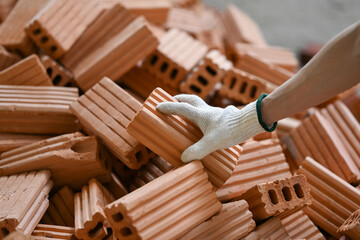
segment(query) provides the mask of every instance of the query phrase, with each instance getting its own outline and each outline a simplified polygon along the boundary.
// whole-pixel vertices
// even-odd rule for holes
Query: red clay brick
[[[4,22],[4,21],[13,8],[16,3],[17,0],[4,0],[0,2],[0,23]]]
[[[279,240],[283,240],[290,239],[290,237],[283,226],[282,225],[281,220],[277,217],[272,217],[266,221],[255,228],[255,230],[245,237],[240,240],[253,240],[264,239]]]
[[[0,45],[0,71],[5,69],[17,62],[21,59],[18,55],[11,53],[8,52],[5,48]]]
[[[182,31],[187,32],[191,34],[197,34],[201,32],[203,28],[200,17],[198,13],[190,9],[178,8],[171,8],[168,14],[168,17],[164,25],[167,29],[172,29],[170,28],[178,29]]]
[[[359,209],[353,213],[352,214],[340,227],[337,231],[348,236],[352,239],[359,239],[360,237],[360,209]]]
[[[73,74],[68,70],[52,59],[48,56],[43,54],[40,58],[45,68],[48,75],[51,79],[52,83],[57,86],[75,86],[74,82],[73,81]]]
[[[113,173],[111,173],[111,178],[109,183],[105,183],[104,186],[115,198],[116,199],[120,198],[124,196],[128,193],[127,189],[125,187],[118,177]]]
[[[0,133],[0,153],[11,150],[18,147],[25,146],[25,145],[34,143],[51,137],[53,136],[49,135],[36,135],[22,134],[18,134]]]
[[[76,238],[74,233],[75,229],[72,227],[61,226],[44,224],[38,224],[35,229],[32,233],[31,235],[32,239],[37,240],[44,239],[40,237],[42,237],[52,239],[62,239],[75,240]]]

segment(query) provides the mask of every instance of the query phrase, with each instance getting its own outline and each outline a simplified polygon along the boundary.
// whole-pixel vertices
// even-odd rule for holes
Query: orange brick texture
[[[199,140],[202,136],[201,130],[193,124],[178,116],[172,115],[165,115],[156,110],[156,105],[161,102],[168,101],[176,101],[174,98],[158,87],[147,99],[142,108],[128,126],[127,131],[133,136],[155,153],[175,167],[183,166],[183,162],[180,160],[181,154],[187,147]],[[217,187],[222,186],[232,173],[240,154],[241,150],[241,146],[234,146],[234,147],[214,152],[210,154],[201,160],[209,177],[209,180]]]
[[[256,240],[260,239],[277,240],[284,240],[291,239],[285,229],[282,225],[281,220],[277,217],[271,217],[271,218],[256,227],[254,231],[249,234],[245,237],[240,240]]]
[[[53,85],[60,86],[67,86],[67,87],[76,85],[73,82],[73,74],[68,70],[57,62],[52,59],[48,56],[44,55],[40,57],[41,61],[45,68],[47,73],[50,78]]]
[[[360,237],[360,209],[359,209],[353,213],[352,214],[340,227],[338,230],[338,232],[339,232],[346,235],[352,239],[359,239]]]
[[[31,235],[32,239],[36,240],[49,239],[62,239],[75,240],[76,238],[74,232],[75,234],[75,229],[72,227],[61,226],[44,224],[38,224],[35,229],[32,233]]]
[[[11,150],[15,148],[34,143],[51,137],[53,136],[49,135],[39,135],[21,134],[1,133],[0,134],[0,153]]]
[[[20,57],[18,55],[11,53],[10,53],[2,46],[0,46],[0,71],[3,70],[12,65],[20,60]]]
[[[207,175],[200,161],[195,161],[169,172],[140,188],[106,206],[104,210],[113,230],[115,237],[123,239],[176,239],[184,234],[210,217],[220,210],[222,206],[218,200],[212,186],[207,179]]]

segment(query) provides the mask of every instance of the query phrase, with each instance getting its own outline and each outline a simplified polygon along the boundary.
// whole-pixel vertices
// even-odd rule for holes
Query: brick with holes
[[[137,169],[146,163],[152,155],[150,151],[136,139],[127,133],[126,128],[132,119],[141,108],[141,103],[108,78],[103,78],[99,83],[94,86],[70,106],[71,111],[79,118],[80,122],[88,128],[94,135],[98,136],[114,155],[117,157],[130,168]]]
[[[113,230],[115,237],[122,239],[177,239],[185,233],[213,215],[221,209],[221,205],[212,189],[213,187],[207,179],[207,175],[200,161],[194,161],[167,173],[138,189],[106,206],[104,210]]]
[[[228,70],[232,68],[232,63],[226,59],[227,58],[217,50],[213,50],[208,52],[198,65],[194,68],[189,77],[188,77],[181,83],[180,88],[181,92],[191,94],[195,94],[199,96],[204,99],[212,92],[216,91],[214,88],[216,84],[220,82]]]
[[[245,237],[240,240],[256,240],[260,239],[275,240],[284,240],[291,239],[290,237],[283,226],[281,220],[277,217],[271,217],[271,218],[262,223],[256,227],[254,231],[253,231]]]
[[[33,231],[48,207],[48,195],[54,183],[50,179],[50,171],[46,170],[42,170],[40,171],[24,172],[20,174],[9,175],[5,174],[1,174],[0,181],[0,191],[2,196],[0,202],[0,238],[2,239],[14,231],[21,231],[26,235],[30,235],[32,231]]]
[[[338,231],[339,232],[348,236],[352,239],[359,239],[360,237],[360,209],[359,209],[353,213],[352,214],[339,228]]]
[[[47,74],[45,69],[38,56],[34,54],[20,61],[5,69],[0,72],[0,84],[5,85],[18,85],[39,86],[53,86],[52,82]]]
[[[143,105],[143,106],[127,127],[128,132],[151,150],[175,167],[178,167],[184,164],[181,160],[181,155],[184,150],[202,137],[202,132],[196,125],[185,119],[179,116],[173,115],[167,115],[162,113],[156,109],[156,105],[161,102],[168,101],[177,101],[161,88],[156,88],[150,95]],[[205,167],[205,171],[208,173],[210,181],[217,187],[221,187],[227,179],[231,176],[241,152],[242,148],[238,145],[222,150],[216,151],[208,155],[201,160]]]
[[[38,224],[34,230],[31,234],[32,239],[60,239],[72,240],[76,240],[74,227],[60,226],[56,225],[42,224]]]
[[[208,49],[204,44],[190,36],[190,35],[177,29],[170,29],[160,40],[160,44],[153,53],[148,56],[143,63],[142,67],[158,78],[164,83],[175,89],[178,89],[180,83],[185,77],[207,53]]]
[[[106,182],[110,180],[110,167],[106,154],[106,150],[98,142],[94,136],[88,137],[78,132],[75,133],[62,135],[22,147],[5,152],[0,155],[0,175],[10,174],[39,169],[50,169],[55,187],[60,187],[66,185],[75,190],[80,188],[92,178],[96,178],[102,182]]]
[[[75,194],[74,200],[75,220],[75,235],[80,239],[88,240],[97,239],[102,239],[106,238],[112,233],[108,231],[109,224],[107,220],[103,211],[104,207],[111,202],[113,202],[115,199],[111,193],[95,179],[91,179],[87,185],[83,186],[81,192]]]
[[[94,0],[80,0],[76,1],[66,0],[53,0],[35,16],[28,24],[26,28],[26,31],[28,35],[36,44],[39,47],[48,55],[54,59],[58,59],[68,51],[71,47],[79,38],[88,27],[100,14],[102,9],[98,6]]]
[[[344,223],[346,219],[350,217],[352,213],[360,208],[360,191],[310,157],[306,157],[298,171],[295,173],[305,175],[311,190],[312,200],[312,204],[309,206],[304,208],[303,210],[317,226],[336,238],[340,238],[341,233],[337,232],[338,228]]]
[[[73,74],[68,70],[57,62],[53,60],[53,59],[46,55],[42,55],[40,58],[42,63],[44,66],[48,75],[51,79],[52,83],[57,86],[75,86],[75,85],[73,81]]]
[[[17,54],[9,53],[4,47],[0,45],[0,71],[3,70],[17,62],[21,59]]]
[[[249,209],[253,214],[254,220],[258,222],[272,216],[277,216],[281,214],[286,214],[287,212],[294,211],[311,204],[310,188],[307,183],[305,175],[298,175],[291,177],[278,180],[271,182],[258,184],[248,190],[236,199],[243,199],[247,201],[249,205]]]

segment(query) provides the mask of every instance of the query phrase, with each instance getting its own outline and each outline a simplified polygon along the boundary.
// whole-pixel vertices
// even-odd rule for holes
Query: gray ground
[[[360,20],[360,0],[235,0],[202,0],[205,4],[213,6],[221,10],[225,8],[227,4],[232,3],[236,5],[245,12],[257,22],[261,29],[267,42],[271,45],[281,46],[290,48],[297,53],[300,48],[310,43],[325,43],[343,29],[355,22]]]

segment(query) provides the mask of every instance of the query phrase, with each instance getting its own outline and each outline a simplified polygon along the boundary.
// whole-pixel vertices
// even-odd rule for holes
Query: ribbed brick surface
[[[71,72],[57,62],[52,59],[48,56],[44,55],[40,57],[41,61],[45,68],[47,73],[51,80],[54,85],[59,86],[72,86],[74,85],[73,80],[73,76]]]
[[[0,153],[11,150],[12,149],[36,142],[52,137],[53,136],[45,135],[38,135],[20,134],[0,133]]]
[[[6,176],[4,173],[0,179],[0,191],[2,195],[0,202],[0,238],[2,239],[11,232],[18,230],[26,234],[30,234],[35,228],[48,206],[48,194],[53,184],[50,178],[50,172],[46,170],[35,172],[27,172],[15,175]]]
[[[95,135],[99,137],[114,155],[117,157],[129,167],[133,169],[138,169],[147,162],[151,154],[143,145],[126,131],[127,126],[141,108],[141,103],[108,78],[103,78],[99,83],[94,86],[70,106],[71,111],[78,117],[81,123]]]
[[[67,0],[61,1],[52,1],[35,16],[28,24],[26,30],[28,35],[36,44],[39,47],[48,55],[54,59],[58,59],[67,52],[92,22],[98,17],[101,12],[101,8],[96,5],[96,1],[92,0],[79,0],[75,1]]]
[[[13,64],[17,62],[21,59],[18,55],[11,53],[8,52],[4,47],[0,46],[0,71],[5,69]]]
[[[200,33],[203,29],[203,27],[200,20],[201,20],[199,14],[198,14],[194,11],[190,9],[178,8],[171,8],[168,14],[168,18],[166,20],[165,27],[169,29],[171,28],[175,28],[189,33],[194,34]]]
[[[35,229],[32,233],[31,235],[32,239],[37,240],[48,238],[51,239],[60,239],[71,240],[75,240],[75,234],[74,236],[75,229],[72,227],[61,226],[44,224],[38,224]]]
[[[174,166],[178,167],[184,164],[181,160],[181,154],[187,147],[199,140],[202,136],[201,130],[191,123],[178,116],[162,114],[160,111],[156,110],[156,105],[161,102],[168,101],[176,101],[174,98],[158,87],[148,98],[140,111],[131,122],[127,128],[128,132],[155,153]],[[241,151],[241,147],[237,145],[231,148],[214,152],[205,157],[200,161],[204,164],[205,170],[209,176],[209,180],[217,187],[222,186],[234,170],[236,163]]]
[[[3,22],[6,18],[16,3],[16,0],[4,0],[0,2],[0,22]]]
[[[47,73],[38,56],[34,54],[7,68],[0,72],[0,84],[5,85],[18,85],[39,86],[51,86],[53,85]]]
[[[221,239],[232,240],[237,240],[245,236],[254,229],[256,224],[252,218],[252,214],[248,209],[248,205],[246,201],[242,200],[224,204],[223,203],[222,209],[213,217],[197,226],[193,229],[178,239],[185,240],[217,240]]]
[[[359,239],[360,237],[360,209],[359,209],[353,213],[352,214],[340,227],[337,231],[348,236],[353,239]]]
[[[116,237],[122,239],[176,239],[213,215],[221,209],[221,205],[212,189],[212,186],[207,179],[207,175],[200,161],[194,161],[173,171],[169,172],[140,188],[106,206],[104,211],[110,223]]]
[[[182,31],[175,29],[170,29],[160,40],[160,44],[153,53],[146,58],[143,64],[143,68],[144,68],[159,79],[164,83],[176,89],[178,88],[180,83],[191,70],[205,55],[208,49],[203,43],[193,38],[188,34]]]
[[[300,168],[296,173],[305,175],[311,190],[312,199],[312,205],[303,209],[304,211],[316,225],[338,239],[342,235],[336,231],[353,212],[360,208],[360,192],[355,188],[314,160],[308,157],[307,157]]]
[[[284,240],[291,239],[289,235],[287,233],[285,229],[282,225],[281,220],[277,217],[273,217],[256,227],[255,230],[245,237],[240,240],[256,240],[260,239],[275,240]]]
[[[239,196],[252,187],[257,184],[276,180],[282,178],[291,177],[290,169],[282,150],[281,146],[278,140],[270,139],[269,140],[257,141],[252,141],[248,142],[243,145],[244,150],[241,154],[234,171],[231,176],[220,189],[217,190],[217,194],[220,201],[228,201]]]
[[[110,182],[104,184],[104,186],[115,198],[116,199],[120,198],[126,195],[128,192],[124,185],[118,177],[112,172]]]
[[[89,179],[95,177],[102,181],[109,181],[108,159],[99,159],[99,152],[103,151],[94,137],[86,137],[79,133],[73,133],[52,138],[33,144],[2,153],[0,156],[0,175],[10,174],[40,169],[47,169],[51,170],[53,180],[56,186],[68,185],[74,189],[79,189],[82,185],[86,184]],[[105,154],[100,155],[105,156]]]

